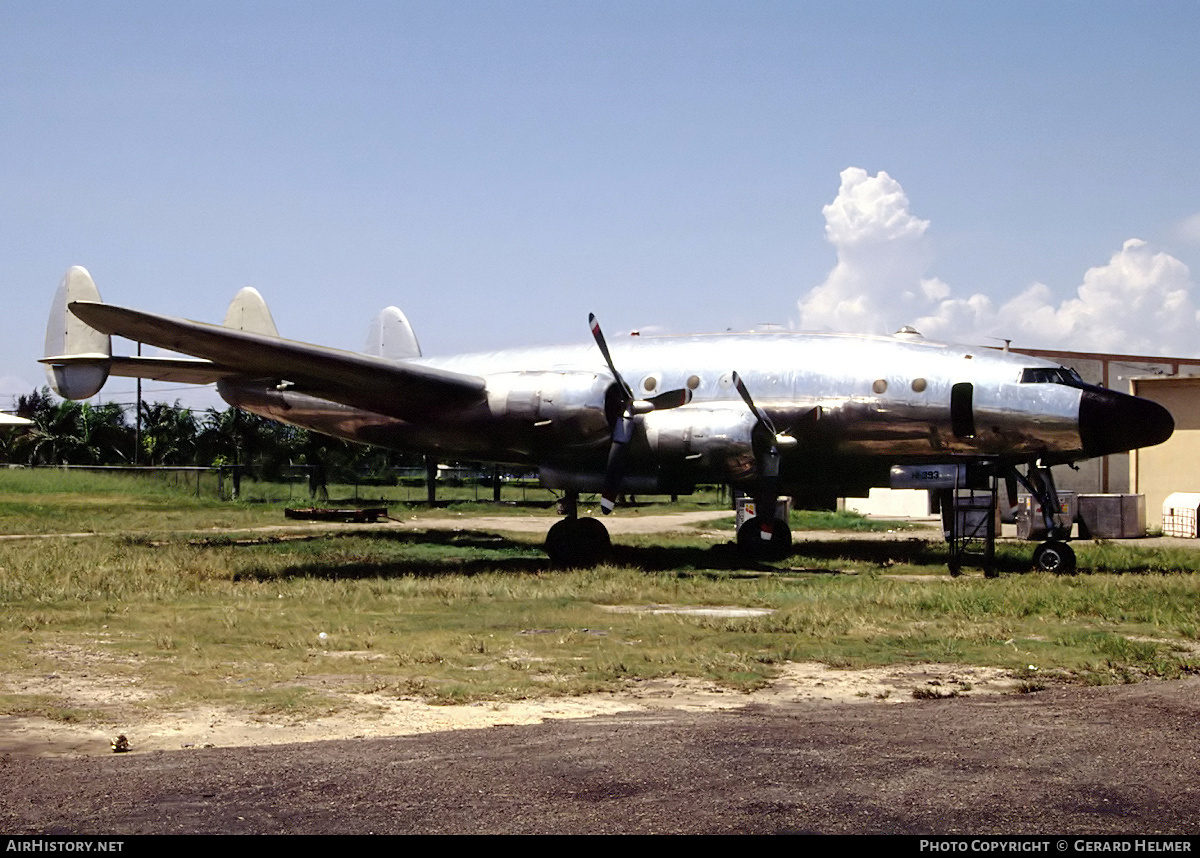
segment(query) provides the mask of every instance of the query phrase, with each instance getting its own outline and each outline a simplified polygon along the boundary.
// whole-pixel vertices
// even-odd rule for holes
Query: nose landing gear
[[[1012,472],[1027,489],[1040,506],[1047,537],[1033,552],[1033,565],[1035,570],[1065,575],[1075,574],[1077,569],[1075,552],[1067,542],[1070,537],[1071,521],[1063,521],[1058,493],[1049,467],[1034,462],[1029,464],[1028,473],[1025,478],[1014,468]]]
[[[1038,571],[1067,575],[1074,574],[1076,570],[1076,559],[1074,550],[1065,542],[1053,539],[1042,543],[1035,549],[1033,556],[1034,568]]]

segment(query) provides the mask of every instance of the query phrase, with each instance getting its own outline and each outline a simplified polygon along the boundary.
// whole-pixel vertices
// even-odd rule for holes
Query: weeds
[[[1198,671],[1196,554],[1108,545],[1080,545],[1080,566],[1092,573],[1072,579],[1031,574],[950,579],[941,547],[911,539],[800,544],[786,563],[745,569],[728,549],[702,534],[620,539],[614,565],[564,572],[549,569],[536,536],[464,529],[420,532],[390,529],[310,534],[303,542],[202,535],[215,521],[280,522],[278,510],[215,504],[158,491],[139,493],[117,481],[80,495],[28,482],[14,488],[0,474],[0,511],[37,501],[42,528],[90,519],[102,536],[0,541],[0,653],[9,687],[36,688],[38,677],[53,673],[100,686],[135,669],[143,690],[160,705],[222,700],[266,712],[317,713],[335,705],[326,688],[358,687],[443,702],[583,693],[652,677],[695,677],[740,690],[761,687],[788,661],[818,661],[843,668],[937,661],[1001,667],[1014,671],[1024,694],[1043,689],[1049,679],[1108,683]],[[91,710],[25,692],[0,697],[0,712],[55,711],[62,717],[88,717]],[[663,606],[738,606],[770,609],[762,616],[723,617],[662,612]],[[159,529],[136,535],[138,518],[122,529],[120,519],[130,509],[148,510]],[[1001,545],[1001,563],[1028,565],[1028,550]],[[928,688],[913,693],[945,698],[964,689]]]

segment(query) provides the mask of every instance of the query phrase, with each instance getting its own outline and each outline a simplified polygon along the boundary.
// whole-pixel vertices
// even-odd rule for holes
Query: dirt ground
[[[0,716],[0,751],[23,756],[66,756],[111,754],[113,740],[123,735],[133,752],[220,747],[247,747],[339,739],[391,737],[509,725],[530,725],[552,720],[668,710],[699,712],[808,701],[896,704],[914,700],[914,693],[930,696],[988,695],[1012,691],[1015,685],[1000,669],[938,665],[893,667],[850,671],[833,669],[817,664],[793,664],[768,688],[745,695],[702,683],[665,680],[641,682],[617,693],[513,702],[439,706],[382,694],[346,694],[343,710],[328,717],[299,721],[210,706],[181,711],[145,713],[137,704],[140,696],[135,687],[121,688],[92,681],[85,675],[59,675],[38,679],[38,689],[74,706],[107,708],[124,714],[101,725],[58,722],[36,717]]]

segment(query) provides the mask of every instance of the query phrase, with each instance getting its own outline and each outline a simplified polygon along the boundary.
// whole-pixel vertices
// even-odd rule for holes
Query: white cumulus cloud
[[[841,185],[834,201],[822,209],[826,220],[826,236],[837,252],[838,261],[826,280],[799,302],[801,328],[883,333],[905,323],[929,301],[948,292],[939,281],[924,287],[922,278],[932,259],[924,237],[930,222],[914,217],[909,210],[909,201],[899,183],[882,171],[872,178],[864,169],[851,167],[841,172]]]
[[[929,338],[982,342],[992,338],[1007,338],[1020,346],[1183,356],[1200,352],[1200,323],[1189,268],[1167,252],[1154,250],[1143,240],[1129,239],[1106,263],[1087,270],[1072,297],[1059,299],[1047,285],[1033,282],[1007,300],[997,301],[984,294],[957,297],[949,284],[927,274],[933,260],[926,236],[930,223],[913,215],[903,188],[883,170],[873,177],[860,167],[843,170],[837,198],[823,209],[827,238],[837,251],[837,263],[825,281],[798,301],[801,328],[884,334],[910,323]]]

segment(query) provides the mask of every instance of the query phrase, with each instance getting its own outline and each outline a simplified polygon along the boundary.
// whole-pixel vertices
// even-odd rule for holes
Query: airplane
[[[365,352],[346,351],[281,338],[262,295],[248,286],[235,296],[221,326],[104,304],[88,270],[75,266],[66,273],[53,300],[42,361],[51,386],[64,399],[95,396],[110,375],[199,384],[214,383],[227,404],[255,414],[351,441],[424,453],[432,457],[486,462],[536,469],[542,485],[562,493],[562,519],[549,528],[544,549],[558,567],[600,563],[612,545],[601,520],[579,515],[579,495],[600,493],[602,513],[609,514],[622,494],[688,494],[699,484],[727,484],[754,500],[754,514],[737,530],[737,546],[757,561],[786,557],[793,541],[788,525],[776,512],[779,498],[790,496],[798,508],[830,508],[837,498],[866,496],[871,487],[896,485],[895,473],[907,473],[952,499],[951,488],[1006,484],[1013,504],[1018,481],[1041,504],[1048,538],[1035,551],[1034,568],[1065,573],[1075,570],[1069,527],[1052,514],[1060,506],[1050,467],[1161,443],[1174,432],[1172,415],[1156,403],[1083,382],[1074,371],[1042,359],[990,349],[933,342],[906,328],[891,336],[780,332],[625,338],[610,345],[594,315],[589,318],[593,342],[436,358],[423,356],[412,326],[399,308],[387,307],[372,323]],[[112,335],[158,347],[181,356],[114,356]]]

